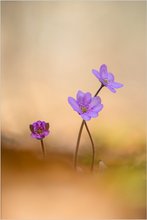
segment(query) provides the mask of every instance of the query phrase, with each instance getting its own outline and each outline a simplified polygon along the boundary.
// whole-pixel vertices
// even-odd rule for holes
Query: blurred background
[[[145,1],[103,1],[84,2],[78,1],[2,1],[1,5],[2,55],[2,105],[1,109],[2,119],[1,129],[2,133],[2,218],[29,219],[46,219],[57,219],[94,218],[145,218],[145,100],[145,48],[146,44],[145,31],[145,13],[146,5]],[[77,113],[72,110],[67,101],[68,96],[76,97],[77,90],[88,91],[94,94],[101,84],[91,72],[92,69],[98,69],[103,62],[108,66],[108,70],[114,74],[116,81],[124,84],[123,88],[117,90],[116,94],[111,93],[107,88],[103,88],[100,94],[104,107],[97,118],[87,122],[96,146],[96,164],[94,177],[86,173],[76,175],[72,170],[72,160],[79,128],[82,120]],[[29,124],[38,120],[44,120],[50,123],[50,134],[45,140],[47,155],[46,161],[42,161],[40,142],[30,137]],[[91,145],[87,134],[84,130],[81,141],[79,163],[87,173],[91,158]],[[109,169],[101,180],[98,170],[98,159],[104,160]],[[108,188],[107,182],[111,183]],[[34,203],[39,200],[40,204]]]

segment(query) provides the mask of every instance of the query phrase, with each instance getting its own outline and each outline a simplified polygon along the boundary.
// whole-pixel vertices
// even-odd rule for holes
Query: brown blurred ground
[[[79,162],[82,170],[75,172],[72,166],[73,155],[66,153],[52,152],[48,152],[45,160],[43,161],[40,152],[19,150],[2,147],[2,219],[66,219],[70,220],[75,219],[102,219],[104,218],[111,219],[115,218],[120,219],[125,218],[137,219],[145,219],[145,162],[143,158],[137,163],[129,164],[130,158],[123,162],[108,159],[107,170],[103,172],[99,172],[96,164],[94,174],[90,174],[88,164],[83,163],[81,158]]]

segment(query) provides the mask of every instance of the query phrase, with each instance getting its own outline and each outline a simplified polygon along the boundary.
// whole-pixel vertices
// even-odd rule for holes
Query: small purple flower
[[[101,101],[100,97],[92,97],[90,93],[88,92],[85,93],[81,91],[79,91],[77,92],[76,101],[74,98],[70,97],[68,97],[68,101],[72,108],[81,115],[82,118],[87,121],[98,116],[98,112],[100,112],[102,110],[103,106],[101,103]]]
[[[92,72],[99,80],[103,85],[104,86],[106,86],[111,92],[115,93],[116,91],[115,89],[123,87],[123,84],[116,82],[114,82],[114,76],[113,74],[108,72],[107,70],[107,66],[104,64],[103,63],[100,67],[99,73],[97,70],[93,69]]]
[[[47,123],[43,121],[37,121],[30,125],[30,129],[32,133],[31,134],[32,137],[37,139],[41,140],[46,136],[49,134],[49,123]]]

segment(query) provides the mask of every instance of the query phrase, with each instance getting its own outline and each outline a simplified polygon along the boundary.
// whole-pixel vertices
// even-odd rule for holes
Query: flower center
[[[87,112],[87,108],[85,107],[81,107],[81,109],[83,113]]]
[[[108,79],[104,79],[104,82],[107,83],[109,82]]]
[[[40,134],[44,131],[40,128],[40,129],[37,130],[37,133]]]

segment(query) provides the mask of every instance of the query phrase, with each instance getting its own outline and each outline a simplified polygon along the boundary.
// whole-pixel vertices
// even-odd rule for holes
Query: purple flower
[[[107,70],[107,66],[104,64],[103,63],[100,67],[99,73],[97,70],[93,69],[92,72],[99,80],[103,85],[104,86],[105,86],[111,91],[115,93],[116,91],[115,89],[123,87],[123,84],[116,82],[114,82],[114,76],[113,74],[108,72]]]
[[[32,137],[40,140],[42,139],[49,134],[49,123],[47,123],[43,121],[37,121],[30,125],[30,129],[32,133],[31,134]]]
[[[73,98],[72,97],[68,97],[68,101],[71,106],[73,109],[74,110],[80,114],[83,119],[87,121],[98,116],[98,112],[100,112],[102,110],[103,106],[101,103],[101,101],[100,97],[92,97],[90,93],[89,92],[85,93],[81,91],[78,91],[77,94],[76,100]]]

